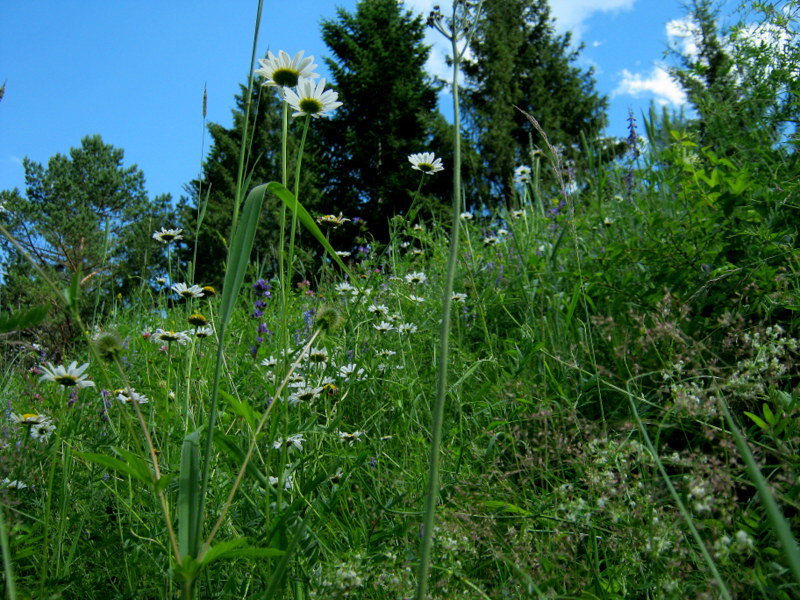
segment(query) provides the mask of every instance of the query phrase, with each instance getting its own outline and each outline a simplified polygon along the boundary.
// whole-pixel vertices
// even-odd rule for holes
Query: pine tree
[[[124,151],[104,143],[99,135],[83,137],[80,148],[71,148],[69,155],[57,154],[50,159],[46,167],[27,158],[23,161],[26,177],[25,195],[16,190],[3,192],[7,226],[16,239],[41,267],[67,273],[80,273],[87,278],[112,276],[116,290],[132,285],[132,281],[147,280],[151,272],[141,270],[150,247],[152,228],[162,226],[169,217],[169,195],[161,196],[152,201],[146,195],[144,173],[134,165],[126,168],[123,164]],[[152,257],[147,269],[158,269],[158,257]],[[10,254],[14,254],[13,247],[6,246]]]
[[[87,300],[80,308],[87,311],[110,306],[110,297],[119,293],[125,295],[163,274],[166,269],[165,256],[153,248],[152,232],[172,221],[169,194],[150,200],[146,192],[144,174],[135,166],[124,167],[124,151],[104,143],[99,134],[82,138],[80,147],[71,149],[68,155],[56,154],[44,165],[27,158],[23,161],[27,185],[23,194],[17,189],[0,192],[0,203],[4,208],[0,217],[14,238],[36,264],[37,270],[8,240],[2,239],[5,268],[2,293],[3,303],[9,305],[32,305],[54,295],[40,275],[40,270],[63,289],[76,274],[81,281],[82,297]]]
[[[431,114],[436,112],[437,87],[423,69],[430,50],[423,44],[424,26],[421,18],[404,9],[397,0],[361,0],[352,14],[340,8],[336,19],[322,22],[322,37],[335,57],[326,61],[333,76],[333,86],[343,104],[321,128],[325,153],[324,160],[325,200],[332,212],[341,210],[348,214],[367,214],[371,232],[379,238],[385,238],[388,218],[407,211],[419,180],[418,174],[410,169],[406,158],[410,153],[430,150],[426,124]]]
[[[473,136],[486,163],[489,189],[509,199],[513,185],[514,166],[529,163],[530,143],[538,147],[543,143],[539,135],[515,106],[531,114],[539,121],[552,143],[568,148],[576,146],[583,132],[590,140],[597,135],[605,124],[606,99],[595,91],[592,70],[582,70],[574,65],[581,48],[572,48],[570,34],[556,35],[546,0],[484,0],[482,16],[478,22],[471,46],[471,56],[464,66],[465,84],[464,101]]]

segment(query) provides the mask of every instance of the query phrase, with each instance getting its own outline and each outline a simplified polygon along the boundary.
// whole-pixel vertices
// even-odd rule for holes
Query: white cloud
[[[551,0],[550,4],[552,16],[556,18],[556,28],[560,31],[572,31],[575,37],[579,38],[586,28],[584,24],[595,12],[607,12],[627,10],[631,10],[637,0]]]
[[[686,94],[669,74],[663,66],[655,65],[647,76],[640,73],[633,73],[627,70],[621,71],[621,80],[616,89],[612,92],[612,96],[625,95],[630,95],[634,97],[651,96],[660,104],[671,104],[679,107],[687,102]]]
[[[666,25],[666,32],[670,47],[674,49],[684,56],[694,59],[698,56],[701,32],[699,26],[688,17],[680,19],[676,19],[669,21]]]

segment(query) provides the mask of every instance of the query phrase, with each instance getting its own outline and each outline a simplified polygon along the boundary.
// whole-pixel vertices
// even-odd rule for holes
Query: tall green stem
[[[257,13],[252,46],[248,83],[247,97],[241,144],[239,156],[233,211],[231,230],[231,238],[233,237],[238,221],[239,208],[244,196],[243,184],[244,182],[245,149],[248,147],[247,143],[254,77],[254,70],[256,59],[256,52],[260,26],[263,4],[263,0],[259,0],[257,9]]]
[[[425,502],[422,539],[418,572],[417,600],[424,600],[427,594],[435,520],[435,511],[439,493],[439,482],[440,452],[448,378],[449,342],[452,296],[458,251],[461,207],[461,185],[460,120],[458,87],[459,65],[460,58],[457,45],[458,34],[454,31],[451,39],[453,62],[453,79],[454,139],[453,172],[452,229],[449,255],[443,300],[443,306],[439,345],[438,372],[435,403],[434,407],[427,493]]]
[[[304,147],[310,122],[311,116],[307,114],[305,122],[300,145],[297,157],[295,171],[294,193],[296,201],[299,202],[299,198],[300,172]],[[294,248],[297,224],[297,211],[293,211],[290,234],[287,281],[290,285],[292,278],[292,272],[294,256]]]

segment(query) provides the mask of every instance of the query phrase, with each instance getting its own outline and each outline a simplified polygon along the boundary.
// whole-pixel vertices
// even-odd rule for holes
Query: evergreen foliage
[[[165,194],[150,201],[145,190],[145,175],[135,165],[124,167],[124,151],[104,143],[99,134],[82,138],[80,147],[71,149],[68,155],[55,154],[45,166],[26,157],[23,162],[26,179],[26,189],[23,195],[16,189],[2,192],[5,225],[18,242],[48,276],[63,283],[76,274],[83,280],[84,291],[89,292],[101,286],[113,293],[126,293],[163,273],[165,260],[152,250],[151,232],[170,219],[170,196]],[[38,273],[7,240],[2,238],[7,270],[4,291],[6,303],[37,302],[43,288]]]
[[[334,86],[343,104],[322,127],[326,204],[349,215],[362,212],[368,216],[372,233],[385,240],[388,219],[407,210],[419,180],[418,173],[410,170],[406,158],[411,153],[429,149],[427,122],[436,111],[437,87],[423,69],[430,50],[423,44],[424,23],[395,0],[361,0],[352,14],[340,8],[337,19],[322,21],[322,36],[335,58],[326,60],[333,76]]]
[[[606,99],[595,91],[592,69],[582,70],[575,65],[581,48],[572,47],[570,34],[557,35],[554,31],[547,0],[483,0],[483,18],[477,23],[471,46],[471,56],[464,66],[466,81],[464,100],[473,135],[484,160],[489,188],[508,198],[513,188],[513,173],[516,165],[529,163],[531,146],[540,147],[543,141],[515,106],[533,115],[548,134],[551,141],[566,148],[577,145],[583,132],[588,139],[594,139],[605,124]]]
[[[203,166],[203,180],[195,179],[186,186],[188,197],[182,197],[179,205],[180,223],[189,236],[193,237],[196,230],[199,210],[205,204],[205,213],[195,242],[197,246],[195,281],[218,285],[222,283],[229,240],[241,140],[246,111],[247,85],[242,85],[235,99],[235,107],[232,111],[233,123],[231,127],[209,122],[208,128],[211,138],[211,147]],[[251,183],[248,188],[260,183],[281,180],[281,101],[273,89],[254,85],[252,95],[245,173]],[[270,265],[274,264],[278,232],[278,205],[268,203],[257,233],[256,246],[261,261]],[[303,205],[315,208],[319,203],[319,192],[316,186],[315,131],[311,127],[302,164],[312,167],[303,169],[300,185]],[[293,172],[299,141],[301,125],[299,120],[291,121],[288,144],[290,177]],[[181,256],[184,265],[193,259],[193,245],[186,246]]]

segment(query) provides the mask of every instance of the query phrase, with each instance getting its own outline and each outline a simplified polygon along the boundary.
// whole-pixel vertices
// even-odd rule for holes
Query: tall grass
[[[454,1],[452,17],[436,22],[452,42],[454,133],[452,222],[419,225],[411,215],[394,220],[390,244],[358,258],[337,255],[328,226],[303,207],[299,171],[288,173],[288,137],[305,138],[312,119],[291,122],[282,103],[282,169],[273,182],[248,185],[250,132],[243,132],[230,246],[222,294],[184,300],[149,285],[121,300],[103,322],[83,324],[81,302],[95,309],[107,281],[92,288],[98,296],[81,298],[90,285],[76,273],[68,283],[49,281],[53,293],[85,335],[62,357],[30,343],[44,314],[0,314],[0,334],[20,337],[0,371],[6,414],[0,495],[0,544],[7,597],[118,598],[445,598],[793,598],[800,588],[796,540],[799,352],[796,231],[786,229],[765,240],[765,230],[743,228],[736,238],[750,259],[732,267],[721,231],[731,226],[710,201],[739,172],[709,154],[687,161],[689,132],[675,132],[673,145],[654,147],[637,163],[607,160],[592,140],[581,141],[585,159],[568,194],[558,153],[531,114],[531,122],[545,141],[544,162],[532,156],[531,179],[518,185],[519,207],[462,217],[470,195],[461,183],[458,77],[469,7]],[[274,202],[281,206],[278,272],[267,282],[250,259],[260,214]],[[40,378],[42,364],[86,360],[96,388],[65,388]],[[308,282],[294,260],[299,227],[307,231],[321,260]],[[187,320],[200,312],[214,330],[208,338]],[[776,186],[762,178],[750,189],[771,198]],[[43,435],[36,428],[44,416],[57,428]],[[169,255],[168,269],[193,280]],[[155,343],[163,331],[174,332],[175,341]],[[261,339],[252,352],[249,341],[255,327]]]

